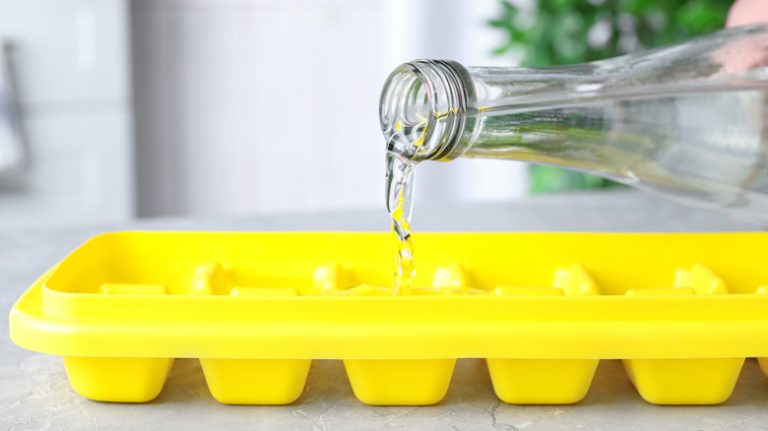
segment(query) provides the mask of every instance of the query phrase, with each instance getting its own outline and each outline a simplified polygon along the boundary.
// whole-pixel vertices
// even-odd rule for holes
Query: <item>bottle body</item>
[[[449,160],[459,157],[500,158],[558,165],[601,175],[642,189],[653,190],[679,199],[737,209],[741,214],[768,222],[768,27],[745,27],[726,30],[669,48],[576,66],[538,69],[502,68],[466,68],[455,63],[438,62],[446,73],[421,74],[420,69],[430,69],[435,61],[412,62],[409,70],[400,70],[399,75],[411,76],[411,85],[392,85],[398,70],[390,78],[382,94],[381,117],[389,152],[411,160]]]

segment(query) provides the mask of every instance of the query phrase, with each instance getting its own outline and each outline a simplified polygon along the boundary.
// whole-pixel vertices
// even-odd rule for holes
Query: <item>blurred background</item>
[[[384,207],[384,147],[377,116],[379,91],[388,73],[400,63],[421,57],[453,59],[467,65],[542,66],[583,62],[665,44],[722,27],[731,0],[541,0],[537,1],[465,0],[0,0],[0,227],[19,227],[118,222],[140,217],[176,216],[218,217]],[[548,167],[530,167],[514,162],[463,160],[448,164],[424,163],[417,171],[417,205],[440,201],[474,202],[524,199],[532,194],[614,186],[605,180]]]

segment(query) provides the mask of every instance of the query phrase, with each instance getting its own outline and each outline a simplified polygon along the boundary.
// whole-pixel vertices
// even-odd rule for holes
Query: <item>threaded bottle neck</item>
[[[387,79],[382,92],[379,111],[381,126],[386,139],[388,153],[399,158],[415,162],[426,160],[447,160],[457,157],[459,144],[467,121],[468,90],[462,75],[463,67],[457,63],[437,60],[417,60],[399,66]]]

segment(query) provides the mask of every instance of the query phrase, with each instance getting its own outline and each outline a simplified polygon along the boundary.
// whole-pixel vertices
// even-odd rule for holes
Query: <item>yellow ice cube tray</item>
[[[446,394],[457,358],[486,358],[494,391],[502,401],[517,404],[573,404],[585,397],[600,359],[623,359],[628,374],[643,399],[655,404],[717,404],[730,396],[745,358],[757,357],[765,371],[768,363],[768,233],[664,234],[530,233],[457,234],[425,233],[418,234],[416,287],[398,296],[392,296],[393,248],[391,235],[380,233],[196,233],[128,232],[102,234],[89,240],[43,276],[16,303],[10,314],[11,338],[26,349],[62,356],[73,389],[85,397],[100,401],[147,402],[159,395],[175,358],[199,358],[210,392],[217,401],[229,404],[288,404],[300,398],[312,359],[342,359],[354,393],[364,403],[382,405],[425,405],[439,402]]]

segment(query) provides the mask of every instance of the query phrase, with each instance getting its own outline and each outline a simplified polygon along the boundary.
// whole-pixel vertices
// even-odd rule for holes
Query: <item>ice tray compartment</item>
[[[139,403],[151,401],[158,396],[162,389],[173,364],[175,358],[105,357],[64,356],[63,361],[70,384],[77,393],[87,398],[98,401]],[[168,293],[166,286],[157,284],[105,283],[98,287],[97,292],[106,295],[164,295]]]
[[[377,360],[349,360],[344,360],[344,365],[356,398],[362,402],[371,405],[430,405],[438,403],[443,399],[448,389],[454,368],[456,359]]]
[[[375,405],[426,405],[440,402],[448,390],[457,358],[485,358],[494,390],[502,401],[515,404],[571,404],[586,396],[600,359],[624,359],[627,373],[643,399],[655,404],[715,404],[730,396],[745,357],[758,357],[764,372],[768,367],[768,271],[768,234],[420,234],[418,245],[418,272],[414,289],[403,296],[392,296],[391,283],[393,270],[390,237],[384,234],[300,233],[128,233],[104,234],[86,243],[41,279],[17,302],[11,315],[11,338],[26,348],[61,355],[74,390],[86,397],[100,401],[143,402],[154,399],[161,391],[175,357],[199,358],[212,397],[225,404],[281,405],[299,400],[313,359],[342,359],[354,394],[364,403]]]
[[[312,360],[236,359],[200,359],[201,364],[207,384],[212,395],[216,400],[224,404],[275,405],[290,404],[297,400],[303,392],[310,366]]]
[[[495,394],[504,402],[515,404],[572,404],[581,400],[587,393],[599,362],[597,359],[518,359],[488,358],[487,363]],[[495,293],[503,295],[545,295],[578,296],[599,295],[599,290],[591,276],[581,265],[573,264],[556,269],[552,288],[537,289],[502,286],[496,288]]]
[[[209,389],[213,397],[218,401],[225,404],[268,405],[280,405],[294,403],[303,392],[311,363],[310,359],[239,359],[201,358],[200,363]],[[196,272],[195,280],[205,293],[212,293],[222,284],[230,282],[230,278],[221,265],[216,263],[204,267]],[[228,289],[229,296],[257,298],[295,296],[299,293],[294,289],[284,287],[280,288],[232,287]]]
[[[62,359],[71,385],[76,392],[82,396],[97,401],[141,403],[150,401],[157,397],[162,390],[174,360],[170,358],[152,358],[86,357],[66,356]]]
[[[688,405],[717,404],[727,401],[734,388],[745,359],[741,358],[665,359],[625,359],[624,364],[628,375],[641,396],[647,401],[654,404]],[[729,293],[722,279],[704,265],[697,263],[688,268],[680,268],[675,272],[674,287],[667,289],[656,289],[649,291],[628,291],[627,295],[725,295]]]

